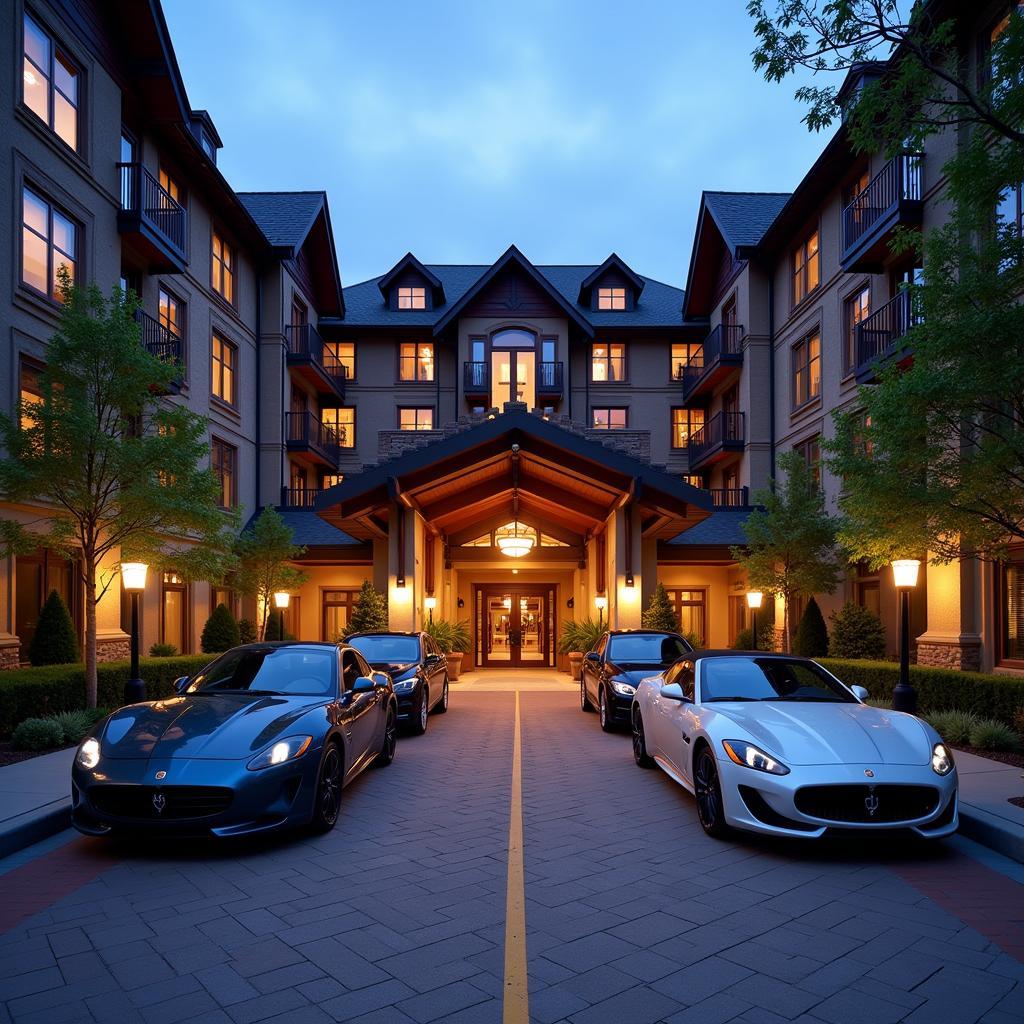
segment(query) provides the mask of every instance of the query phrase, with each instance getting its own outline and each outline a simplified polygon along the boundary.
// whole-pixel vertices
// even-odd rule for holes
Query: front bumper
[[[75,766],[72,771],[72,824],[87,835],[133,834],[220,837],[249,835],[307,823],[312,815],[320,756],[319,746],[292,762],[255,771],[247,770],[246,761],[197,759],[104,759],[93,771]],[[160,771],[167,773],[161,780],[155,777]]]
[[[631,710],[635,694],[622,695],[609,686],[607,690],[609,697],[607,712],[609,718],[613,723],[625,726],[631,724]]]
[[[398,719],[400,723],[407,723],[414,719],[419,706],[419,685],[409,689],[400,689],[395,685],[395,692],[398,710]]]
[[[885,765],[869,764],[794,766],[788,775],[776,776],[737,765],[722,753],[717,760],[726,820],[732,827],[764,834],[816,839],[830,833],[840,834],[905,831],[927,838],[939,838],[953,834],[958,828],[958,783],[956,769],[943,778],[934,773],[929,765]],[[840,790],[817,790],[810,799],[806,793],[798,797],[798,791],[809,787],[845,787]],[[935,791],[931,794],[892,787],[926,787]],[[923,797],[905,798],[910,791]],[[813,804],[815,813],[805,812]]]

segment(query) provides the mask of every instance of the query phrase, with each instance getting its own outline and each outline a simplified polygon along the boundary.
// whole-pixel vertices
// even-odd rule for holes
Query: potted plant
[[[460,677],[463,655],[471,650],[471,638],[468,624],[466,620],[454,622],[442,619],[436,619],[425,626],[424,631],[430,635],[441,650],[446,656],[450,680],[456,680]]]
[[[571,678],[579,681],[584,654],[595,647],[603,632],[603,625],[588,618],[578,622],[570,620],[564,623],[559,645],[559,653],[568,654]]]

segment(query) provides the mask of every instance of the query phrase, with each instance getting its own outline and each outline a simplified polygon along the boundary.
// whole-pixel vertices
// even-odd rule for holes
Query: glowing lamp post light
[[[428,612],[430,625],[433,621],[433,613],[437,603],[436,597],[432,595],[427,595],[424,599],[424,605]]]
[[[595,605],[599,612],[599,625],[603,630],[603,613],[608,604],[608,599],[606,595],[602,594],[595,597]]]
[[[279,615],[279,637],[282,641],[285,636],[285,622],[284,613],[288,609],[290,602],[290,593],[285,591],[278,591],[273,594],[274,605]]]
[[[124,698],[126,705],[146,700],[146,689],[144,681],[140,678],[139,657],[140,635],[139,610],[139,596],[145,589],[148,565],[144,563],[134,562],[123,562],[120,566],[123,586],[131,598],[130,677],[124,688]]]
[[[900,559],[892,561],[894,583],[900,595],[900,662],[898,682],[893,692],[893,710],[915,713],[917,704],[915,688],[910,684],[909,671],[910,590],[917,585],[920,563],[918,559]]]
[[[752,614],[752,649],[756,651],[758,647],[757,622],[757,611],[761,608],[763,600],[763,592],[757,591],[748,591],[746,595],[747,604]]]

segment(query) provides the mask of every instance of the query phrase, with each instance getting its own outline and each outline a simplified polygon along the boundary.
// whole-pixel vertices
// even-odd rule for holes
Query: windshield
[[[419,637],[384,634],[354,637],[348,642],[355,648],[371,663],[384,664],[404,664],[418,661],[420,656],[420,644]]]
[[[701,687],[702,701],[771,701],[856,703],[856,699],[818,666],[809,662],[779,658],[757,658],[723,657],[703,659],[702,664]]]
[[[293,646],[280,648],[252,648],[238,649],[225,654],[192,679],[186,693],[223,692],[245,692],[276,695],[329,696],[335,694],[337,655],[336,649]]]
[[[663,633],[614,635],[610,637],[606,654],[607,659],[619,665],[633,664],[637,665],[666,666],[672,663],[689,651],[689,647],[680,637]]]

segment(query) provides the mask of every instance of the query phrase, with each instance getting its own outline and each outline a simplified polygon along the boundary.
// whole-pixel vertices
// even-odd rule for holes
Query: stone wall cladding
[[[981,671],[981,646],[975,643],[939,643],[918,641],[917,646],[917,664],[922,666],[937,667],[970,671]]]
[[[130,659],[130,641],[128,637],[123,639],[97,640],[97,661],[104,662]]]
[[[6,644],[0,647],[0,671],[18,668],[20,663],[20,645],[16,640],[14,643]]]

